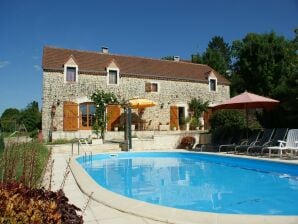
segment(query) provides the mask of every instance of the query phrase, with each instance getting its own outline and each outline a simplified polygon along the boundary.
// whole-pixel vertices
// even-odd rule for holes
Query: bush
[[[176,148],[181,149],[192,149],[194,145],[196,140],[195,139],[193,136],[184,136],[181,140],[181,141],[178,147]]]
[[[226,138],[230,137],[234,135],[238,135],[243,132],[246,126],[245,125],[245,118],[242,113],[236,110],[221,110],[215,112],[210,119],[210,123],[212,132],[212,142],[216,142],[221,138]]]
[[[196,128],[200,126],[200,122],[197,120],[199,119],[197,119],[193,117],[194,118],[191,118],[189,123],[190,125],[190,130],[196,130]]]
[[[242,113],[236,110],[219,110],[221,111],[216,111],[212,116],[210,120],[211,129],[214,130],[218,128],[222,127],[228,130],[237,130],[244,129],[245,127],[245,118]]]
[[[19,183],[13,182],[9,182],[11,183],[0,184],[0,223],[45,223],[49,224],[64,223],[80,224],[84,222],[81,215],[77,215],[76,211],[80,211],[80,209],[73,205],[68,203],[68,198],[64,194],[62,190],[60,190],[57,192],[48,191],[42,188],[40,189],[31,189]]]

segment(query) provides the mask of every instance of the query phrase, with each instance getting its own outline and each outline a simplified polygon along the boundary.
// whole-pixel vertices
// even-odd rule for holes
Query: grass
[[[54,140],[53,142],[48,142],[45,144],[50,145],[55,145],[62,144],[73,143],[77,143],[78,141],[78,139],[73,139],[69,140],[65,139],[56,139],[58,140]]]
[[[37,142],[30,142],[26,143],[9,143],[6,145],[4,150],[0,151],[0,172],[1,182],[5,182],[16,181],[21,183],[29,187],[35,187],[40,186],[42,179],[43,173],[47,163],[50,154],[48,148],[44,145]]]

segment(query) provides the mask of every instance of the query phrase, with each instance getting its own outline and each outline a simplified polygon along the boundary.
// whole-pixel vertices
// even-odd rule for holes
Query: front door
[[[78,104],[77,104],[73,102],[64,102],[63,105],[63,130],[66,131],[77,131],[78,129]]]
[[[170,109],[170,126],[171,130],[175,129],[178,130],[179,126],[179,114],[178,107],[176,106],[171,106]]]
[[[185,130],[186,128],[185,113],[185,107],[178,107],[179,119],[179,126],[180,130]]]

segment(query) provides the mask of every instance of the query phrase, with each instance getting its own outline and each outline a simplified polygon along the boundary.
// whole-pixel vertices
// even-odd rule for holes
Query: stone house
[[[70,138],[86,136],[92,132],[92,124],[94,120],[95,105],[91,102],[90,97],[98,88],[108,92],[114,92],[119,100],[126,100],[138,97],[152,100],[158,104],[154,107],[146,108],[142,113],[141,122],[145,121],[143,126],[136,122],[136,129],[157,130],[177,130],[182,129],[184,120],[188,115],[188,102],[193,98],[199,98],[212,104],[217,104],[229,98],[229,81],[210,67],[206,65],[182,61],[177,57],[172,61],[114,54],[109,53],[108,48],[103,48],[101,52],[96,52],[58,48],[45,46],[43,52],[42,66],[43,70],[43,95],[42,118],[42,128],[44,138]],[[107,107],[108,120],[107,131],[121,130],[121,124],[122,110],[119,105],[112,105]],[[141,111],[134,111],[137,116]]]

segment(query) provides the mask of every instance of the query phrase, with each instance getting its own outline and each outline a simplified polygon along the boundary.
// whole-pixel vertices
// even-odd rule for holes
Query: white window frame
[[[78,83],[79,79],[78,72],[78,66],[76,65],[71,65],[65,64],[64,67],[64,83]],[[76,80],[75,82],[71,82],[67,81],[67,68],[75,68],[76,70]]]
[[[119,73],[120,75],[120,70],[117,68],[107,68],[107,85],[114,86],[119,86],[120,81],[120,77]],[[109,83],[109,75],[110,71],[116,71],[117,73],[117,82],[118,83],[114,84]]]
[[[210,77],[208,78],[209,92],[217,92],[218,87],[217,86],[217,78],[213,77]],[[212,90],[211,87],[211,80],[214,80],[215,82],[215,90]]]

